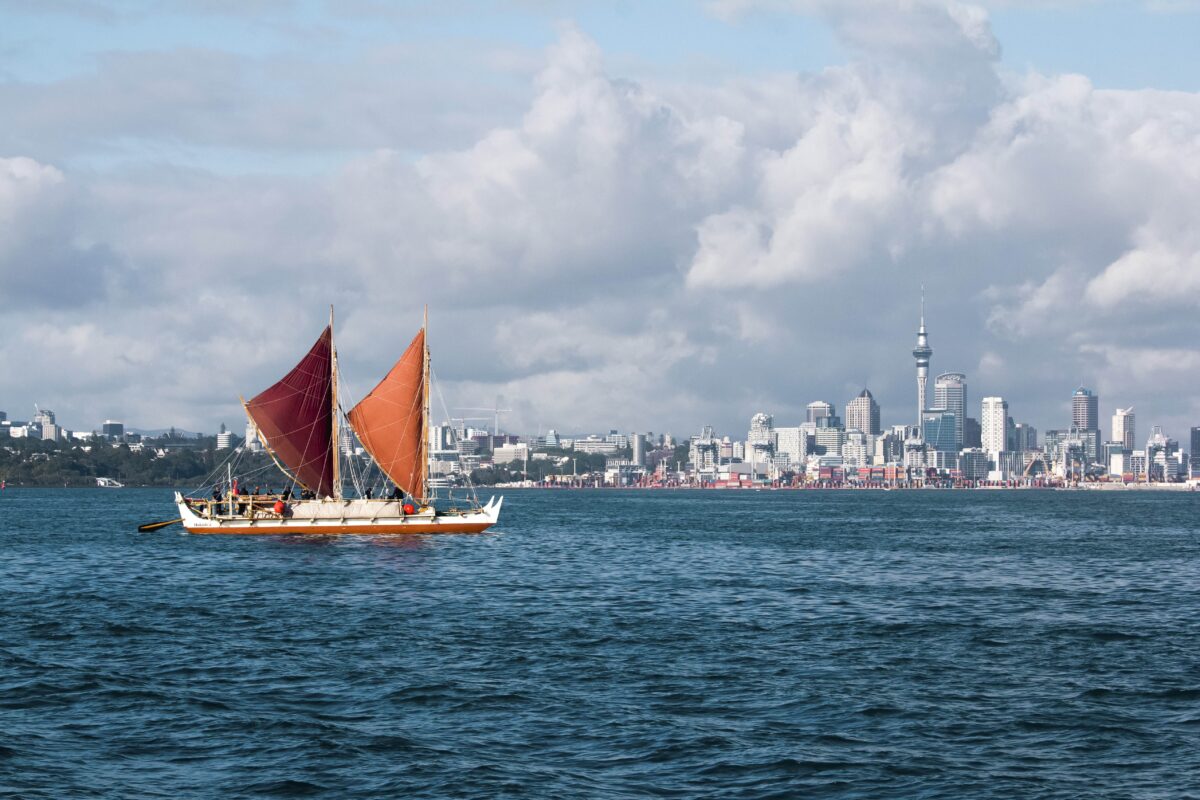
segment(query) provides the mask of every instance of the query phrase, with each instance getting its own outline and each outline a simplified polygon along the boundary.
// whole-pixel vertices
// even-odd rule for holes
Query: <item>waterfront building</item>
[[[990,467],[988,452],[980,448],[965,448],[959,453],[958,462],[958,468],[963,479],[971,481],[983,480],[987,478]]]
[[[924,440],[933,450],[948,453],[957,453],[959,449],[957,442],[957,420],[953,413],[945,409],[927,409],[922,415],[922,425],[924,432]]]
[[[982,448],[982,428],[979,420],[967,416],[964,421],[963,430],[963,447],[970,448]]]
[[[917,377],[917,425],[921,425],[923,412],[926,408],[926,392],[929,362],[933,351],[929,345],[924,317],[924,292],[922,287],[921,313],[919,329],[917,335],[917,344],[911,353],[916,361]]]
[[[815,435],[815,452],[819,455],[833,455],[840,454],[842,446],[845,440],[845,432],[841,428],[831,427],[817,427]]]
[[[982,401],[981,426],[981,438],[982,448],[988,452],[993,461],[997,460],[998,454],[1005,451],[1007,442],[1008,403],[1001,397],[985,397]]]
[[[1111,441],[1120,442],[1125,449],[1132,450],[1135,445],[1135,416],[1133,406],[1126,409],[1117,409],[1112,418],[1112,430]]]
[[[494,464],[508,464],[517,461],[523,462],[527,460],[529,455],[529,447],[527,443],[512,444],[506,443],[494,448],[492,458]],[[616,447],[614,446],[612,452],[616,452]]]
[[[893,429],[875,439],[874,463],[879,466],[901,463],[904,457],[904,442],[908,438],[906,426],[894,426]],[[898,433],[896,427],[901,428]]]
[[[847,404],[845,414],[845,422],[847,430],[858,430],[873,436],[881,433],[880,416],[880,407],[869,390],[864,388],[861,393]]]
[[[595,454],[614,455],[621,449],[616,442],[610,441],[606,438],[602,438],[593,434],[583,438],[578,438],[574,440],[574,450],[578,452],[589,454]]]
[[[644,466],[644,454],[645,440],[642,434],[636,432],[630,435],[631,449],[631,463],[635,466]]]
[[[967,385],[965,375],[961,373],[951,372],[940,375],[935,379],[934,392],[934,408],[944,409],[954,414],[956,427],[955,441],[956,449],[961,449],[964,445],[964,430],[967,406]]]
[[[873,448],[872,437],[863,431],[855,429],[849,429],[845,435],[845,440],[840,449],[844,466],[851,466],[856,468],[870,465],[873,454]]]
[[[1103,442],[1099,463],[1108,468],[1109,474],[1119,475],[1123,473],[1113,471],[1113,463],[1119,463],[1123,465],[1126,463],[1125,458],[1130,451],[1124,447],[1122,442],[1113,441]],[[1113,461],[1117,458],[1117,462]]]
[[[1128,475],[1132,477],[1136,476],[1132,464],[1133,451],[1120,447],[1112,450],[1109,454],[1108,471],[1110,475],[1117,476],[1123,476]]]
[[[1098,407],[1099,397],[1087,388],[1080,387],[1073,393],[1072,404],[1072,426],[1081,430],[1099,430],[1099,420]]]
[[[1016,423],[1014,429],[1014,450],[1025,452],[1033,451],[1038,449],[1038,445],[1037,436],[1038,432],[1035,427],[1027,423]]]
[[[1200,427],[1192,427],[1190,431],[1190,477],[1195,478],[1200,478]]]
[[[776,453],[788,456],[790,464],[794,465],[803,464],[809,453],[809,436],[804,427],[797,426],[793,427],[783,427],[775,429],[776,441]]]
[[[815,425],[820,425],[819,420],[824,419],[834,416],[833,407],[830,403],[823,401],[815,401],[807,404],[806,415],[806,421]]]

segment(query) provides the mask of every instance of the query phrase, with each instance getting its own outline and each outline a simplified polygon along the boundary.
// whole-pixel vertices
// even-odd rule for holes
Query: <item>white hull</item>
[[[193,534],[263,534],[267,535],[300,534],[318,535],[367,534],[479,533],[497,523],[503,499],[492,498],[484,507],[469,510],[436,512],[430,507],[413,514],[404,514],[401,501],[356,499],[346,500],[302,500],[288,502],[283,516],[274,512],[272,503],[260,501],[248,508],[244,505],[231,514],[227,502],[188,501],[177,491],[175,499],[184,527]]]

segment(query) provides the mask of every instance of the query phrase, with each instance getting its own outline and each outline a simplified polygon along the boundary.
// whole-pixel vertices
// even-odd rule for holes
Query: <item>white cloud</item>
[[[774,411],[782,425],[818,396],[842,404],[847,387],[869,385],[890,418],[906,419],[912,400],[911,356],[918,284],[927,283],[935,370],[971,367],[972,395],[1004,394],[1022,418],[1052,428],[1077,380],[1094,381],[1111,401],[1177,420],[1154,381],[1195,394],[1190,360],[1178,345],[1200,334],[1190,312],[1200,291],[1200,243],[1192,232],[1200,207],[1200,97],[1186,93],[1098,91],[1084,76],[1002,75],[986,14],[973,5],[927,1],[834,3],[777,3],[824,17],[855,56],[818,74],[739,77],[718,85],[631,80],[611,75],[599,45],[574,28],[564,28],[530,83],[490,109],[425,135],[413,130],[469,104],[456,94],[441,104],[410,86],[390,89],[412,106],[412,116],[366,101],[377,81],[353,90],[345,77],[314,82],[311,97],[281,99],[254,80],[277,68],[221,54],[174,53],[100,63],[97,74],[50,87],[30,106],[30,86],[0,87],[0,109],[17,122],[6,146],[29,142],[36,158],[0,158],[0,271],[6,283],[0,336],[27,344],[0,356],[10,395],[74,409],[85,421],[120,415],[137,424],[208,428],[238,419],[232,397],[257,390],[288,368],[321,326],[329,301],[338,303],[340,345],[349,387],[367,389],[411,336],[424,302],[433,305],[435,359],[451,405],[481,405],[502,392],[514,406],[512,427],[689,429],[711,421],[737,433],[754,410]],[[214,174],[162,163],[160,154],[182,140],[188,147],[309,148],[337,166],[317,174]],[[150,96],[173,113],[151,125],[136,98],[116,110],[90,107],[79,99],[158,64],[163,82]],[[141,140],[157,156],[99,172],[45,155],[34,142],[57,119],[71,122],[48,150],[69,155]],[[723,3],[719,12],[744,13],[760,3]]]

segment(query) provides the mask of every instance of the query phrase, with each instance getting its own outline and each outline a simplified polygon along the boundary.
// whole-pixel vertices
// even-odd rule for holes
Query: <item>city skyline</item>
[[[338,306],[338,344],[348,397],[365,391],[411,337],[425,302],[431,306],[431,345],[449,406],[486,406],[503,394],[512,430],[740,430],[758,410],[798,425],[812,400],[830,401],[837,413],[868,387],[888,424],[915,423],[911,351],[922,283],[932,350],[927,390],[946,372],[966,375],[972,417],[983,396],[1004,396],[1015,418],[1043,430],[1067,427],[1080,384],[1099,394],[1102,421],[1123,407],[1182,441],[1200,416],[1200,355],[1195,350],[1200,251],[1191,220],[1200,215],[1200,77],[1191,66],[1200,13],[1182,5],[824,1],[680,3],[620,8],[594,3],[344,9],[313,4],[206,4],[184,11],[99,2],[6,8],[6,47],[0,54],[0,221],[0,371],[6,378],[1,407],[22,418],[39,402],[80,427],[114,417],[145,428],[239,426],[238,398],[262,389],[320,329],[330,301]]]

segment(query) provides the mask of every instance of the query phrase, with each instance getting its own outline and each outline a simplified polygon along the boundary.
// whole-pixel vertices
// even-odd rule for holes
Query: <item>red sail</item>
[[[333,495],[332,427],[332,330],[328,326],[308,353],[293,370],[278,382],[249,401],[247,408],[261,434],[277,458],[291,470],[300,483],[320,496]]]
[[[421,463],[422,437],[425,433],[424,408],[424,361],[425,335],[423,330],[418,333],[402,356],[385,378],[349,413],[349,418],[360,441],[386,475],[400,488],[415,498],[424,498],[425,465]]]

